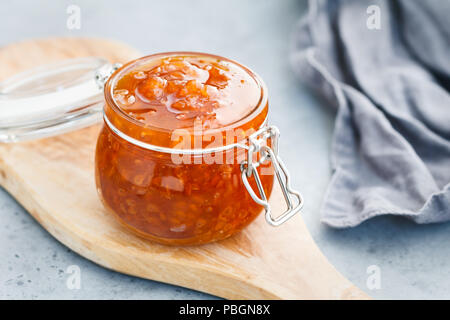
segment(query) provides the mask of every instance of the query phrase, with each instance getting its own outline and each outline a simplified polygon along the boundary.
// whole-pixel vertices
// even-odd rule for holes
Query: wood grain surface
[[[109,269],[136,276],[191,288],[227,298],[242,299],[367,299],[367,295],[338,273],[322,254],[311,237],[300,215],[277,228],[268,226],[262,214],[248,228],[229,239],[216,243],[195,247],[165,247],[137,237],[126,230],[105,211],[97,195],[94,176],[94,150],[100,124],[81,130],[54,137],[34,141],[10,144],[0,144],[0,184],[27,209],[40,224],[59,241],[86,258]],[[125,62],[140,56],[139,52],[123,44],[102,39],[57,38],[27,41],[0,48],[0,80],[34,66],[69,58],[88,56],[101,56],[113,62]],[[283,198],[278,188],[270,198],[275,212],[283,210]]]

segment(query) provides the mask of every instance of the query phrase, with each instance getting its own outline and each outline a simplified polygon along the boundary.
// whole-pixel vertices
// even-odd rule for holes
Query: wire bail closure
[[[292,189],[290,182],[290,175],[278,154],[278,147],[279,131],[277,127],[273,126],[269,126],[260,129],[249,137],[249,146],[246,160],[242,162],[240,167],[242,172],[241,177],[246,188],[253,200],[258,204],[264,207],[266,221],[273,226],[279,226],[288,220],[301,210],[304,202],[301,194],[297,191]],[[257,168],[260,165],[266,161],[271,161],[287,205],[287,210],[278,217],[274,218],[271,213],[271,207],[266,196]],[[259,192],[259,196],[255,193],[248,180],[253,175]],[[271,139],[272,144],[272,148],[268,147],[265,143],[267,139]],[[260,153],[260,159],[253,161],[254,155]],[[297,201],[292,201],[295,197]]]
[[[100,89],[103,89],[106,83],[112,74],[122,66],[122,64],[120,63],[116,63],[112,64],[107,64],[104,66],[96,70],[95,75],[95,79],[96,83]]]

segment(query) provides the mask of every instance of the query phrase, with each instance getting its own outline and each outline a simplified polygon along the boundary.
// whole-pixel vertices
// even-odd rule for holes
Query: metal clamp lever
[[[279,130],[274,126],[269,126],[258,131],[249,138],[250,143],[247,160],[241,163],[241,177],[247,190],[254,201],[264,207],[266,221],[273,226],[278,226],[282,224],[292,217],[302,209],[303,205],[303,198],[299,192],[292,189],[290,183],[290,176],[285,166],[278,155],[278,146]],[[265,193],[257,168],[261,164],[267,160],[271,161],[287,205],[287,210],[278,217],[274,218],[271,213],[271,208]],[[253,174],[260,196],[256,195],[248,180]],[[266,145],[262,145],[266,138],[270,138],[275,151]],[[253,154],[259,152],[261,156],[255,163],[253,160]],[[296,202],[292,201],[296,197]]]

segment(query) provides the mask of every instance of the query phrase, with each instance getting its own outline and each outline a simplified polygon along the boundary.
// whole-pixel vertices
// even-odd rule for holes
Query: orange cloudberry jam
[[[177,148],[198,149],[219,147],[243,141],[265,124],[268,110],[266,90],[258,77],[244,66],[222,57],[198,53],[169,53],[148,56],[129,63],[114,73],[105,85],[105,118],[107,122],[103,127],[98,139],[96,151],[96,181],[100,196],[106,208],[116,216],[121,223],[139,235],[164,244],[177,245],[191,245],[205,243],[226,238],[248,225],[261,212],[262,207],[255,203],[242,182],[240,164],[246,156],[245,150],[233,148],[226,151],[209,152],[193,155],[176,153]],[[273,183],[273,170],[269,164],[262,164],[258,169],[266,195],[270,195]],[[253,179],[250,184],[256,190]]]

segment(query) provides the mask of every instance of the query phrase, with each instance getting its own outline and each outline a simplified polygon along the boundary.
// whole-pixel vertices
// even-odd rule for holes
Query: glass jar
[[[264,210],[267,222],[274,226],[282,224],[301,209],[303,202],[300,194],[291,188],[287,171],[278,155],[278,128],[267,125],[268,105],[267,90],[261,78],[249,69],[234,61],[210,54],[186,52],[174,52],[146,56],[121,66],[109,64],[98,59],[81,59],[60,63],[20,75],[0,85],[0,92],[5,103],[17,105],[17,109],[23,110],[16,118],[23,118],[30,101],[41,106],[39,117],[30,118],[29,122],[17,124],[8,117],[0,121],[0,141],[11,142],[48,136],[89,125],[98,119],[99,98],[97,89],[103,89],[105,103],[103,110],[104,123],[97,141],[95,160],[95,175],[98,192],[105,207],[119,222],[138,235],[163,244],[172,245],[196,245],[224,239],[241,230],[250,223]],[[220,61],[240,72],[253,81],[257,91],[257,97],[245,113],[226,115],[234,120],[222,125],[204,126],[205,121],[175,128],[165,127],[163,118],[156,118],[156,122],[149,124],[126,112],[115,92],[115,87],[132,72],[142,70],[154,62],[178,56],[190,57]],[[279,182],[288,210],[274,218],[268,201],[274,185],[274,181]],[[50,85],[26,95],[19,89],[49,82],[58,84],[55,89]],[[236,98],[232,96],[226,103],[235,105],[248,98],[245,94]],[[194,87],[200,100],[204,91]],[[67,87],[60,86],[61,78]],[[80,75],[80,70],[88,70]]]

